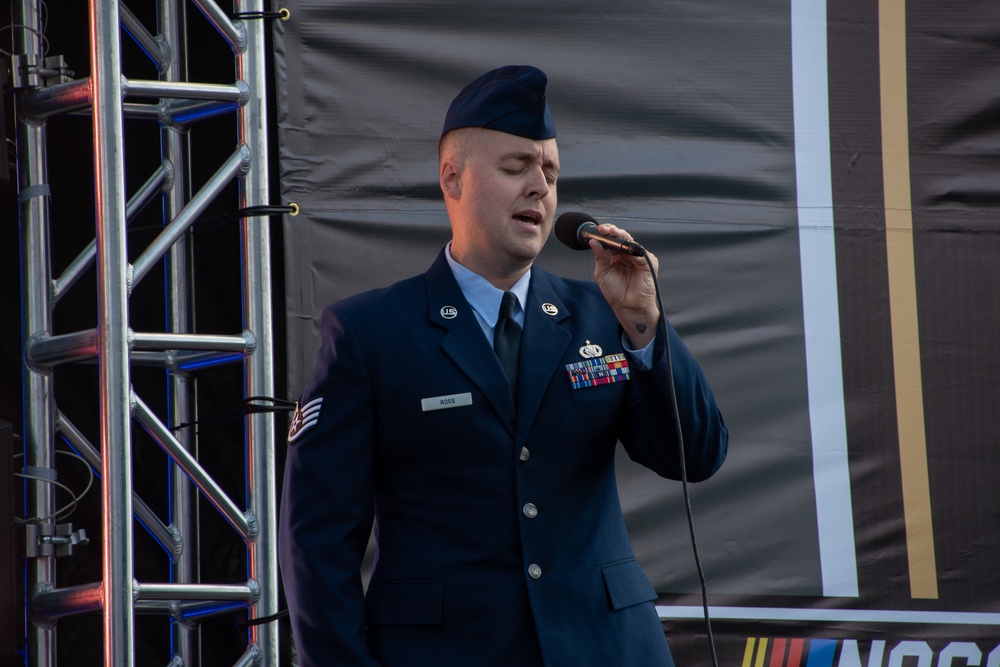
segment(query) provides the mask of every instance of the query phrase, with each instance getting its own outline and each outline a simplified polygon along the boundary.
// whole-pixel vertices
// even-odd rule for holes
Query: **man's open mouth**
[[[534,212],[521,212],[514,215],[514,219],[531,224],[537,224],[541,222],[542,217],[540,213]]]

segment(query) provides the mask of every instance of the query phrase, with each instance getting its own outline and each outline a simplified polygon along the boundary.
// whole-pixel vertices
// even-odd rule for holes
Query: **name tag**
[[[470,392],[465,393],[426,398],[421,400],[421,405],[424,412],[472,405],[472,396]]]

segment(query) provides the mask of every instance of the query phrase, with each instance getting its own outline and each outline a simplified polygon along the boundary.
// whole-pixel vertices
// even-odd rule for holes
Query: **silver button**
[[[524,505],[522,509],[523,514],[528,518],[531,519],[535,518],[538,514],[538,509],[534,504],[529,502]]]
[[[530,564],[528,567],[528,572],[529,576],[533,579],[539,579],[542,575],[542,570],[540,566],[536,564]]]
[[[530,452],[525,445],[520,452],[519,460],[523,462],[528,460],[530,456]]]

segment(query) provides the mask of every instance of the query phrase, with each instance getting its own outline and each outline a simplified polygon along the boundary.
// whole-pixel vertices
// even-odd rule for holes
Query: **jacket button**
[[[530,519],[535,518],[538,514],[538,509],[534,504],[529,502],[524,505],[522,509],[523,515]]]
[[[519,457],[520,461],[524,462],[528,460],[530,456],[530,452],[526,446],[523,446]]]
[[[528,572],[529,576],[533,579],[539,579],[542,575],[542,570],[540,566],[536,564],[532,564],[528,566]]]

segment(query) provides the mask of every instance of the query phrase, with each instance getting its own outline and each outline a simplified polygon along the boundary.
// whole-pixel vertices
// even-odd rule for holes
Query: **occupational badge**
[[[593,344],[588,339],[583,347],[579,348],[579,352],[582,357],[586,359],[592,359],[600,356],[604,353],[602,349],[599,345]]]

